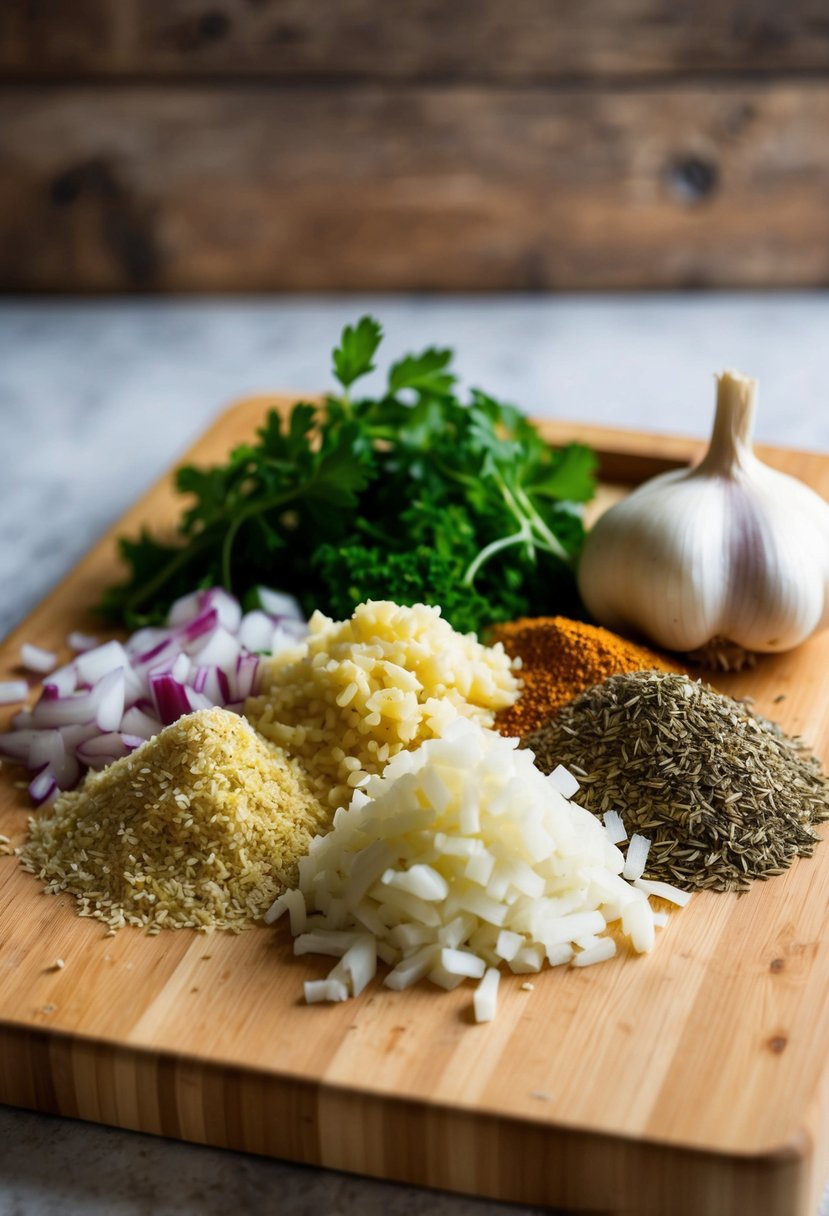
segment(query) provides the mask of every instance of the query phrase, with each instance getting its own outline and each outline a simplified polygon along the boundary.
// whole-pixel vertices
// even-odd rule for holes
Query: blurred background
[[[287,390],[310,394],[330,386],[330,352],[344,324],[371,310],[388,332],[380,364],[430,344],[455,347],[461,376],[537,416],[704,436],[711,425],[714,371],[733,365],[761,379],[757,435],[766,442],[829,450],[829,3],[825,0],[212,0],[0,0],[0,635],[23,619],[150,482],[164,474],[222,408],[246,393]],[[240,1205],[256,1213],[278,1193],[286,1216],[379,1212],[408,1216],[497,1216],[505,1208],[6,1110],[0,1116],[7,1151],[0,1186],[0,1213],[210,1216]]]
[[[823,0],[452,0],[28,0],[5,0],[0,9],[0,290],[17,292],[578,291],[586,290],[815,287],[829,278],[829,9]]]

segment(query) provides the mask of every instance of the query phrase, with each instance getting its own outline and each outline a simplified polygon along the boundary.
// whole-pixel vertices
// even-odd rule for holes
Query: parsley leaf
[[[369,316],[365,316],[353,327],[347,325],[343,331],[340,344],[333,352],[334,369],[336,377],[345,389],[349,388],[356,380],[374,370],[373,358],[380,344],[382,337],[382,329],[379,323]]]
[[[395,394],[405,389],[412,389],[423,395],[445,396],[449,394],[457,378],[449,369],[453,353],[450,349],[429,348],[419,356],[409,355],[393,364],[389,372],[388,385],[390,394]]]

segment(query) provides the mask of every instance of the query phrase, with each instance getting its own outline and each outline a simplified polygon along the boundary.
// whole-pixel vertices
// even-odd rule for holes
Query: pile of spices
[[[103,771],[90,773],[80,789],[61,795],[52,807],[30,820],[30,836],[20,855],[25,868],[45,881],[47,893],[70,892],[77,898],[79,915],[101,918],[113,930],[127,924],[143,926],[152,934],[164,927],[223,928],[239,930],[261,917],[279,893],[296,882],[298,859],[306,853],[313,834],[330,829],[331,812],[318,801],[300,765],[258,735],[244,718],[218,707],[187,715]]]
[[[501,642],[509,656],[521,659],[522,694],[517,702],[497,716],[495,726],[504,735],[522,737],[546,723],[559,709],[593,686],[613,675],[644,669],[679,671],[684,669],[651,650],[628,641],[605,629],[558,616],[550,618],[527,618],[495,626],[491,632],[492,642]]]
[[[746,890],[750,880],[780,874],[798,856],[810,856],[819,837],[812,825],[829,818],[829,780],[801,742],[785,735],[777,726],[751,713],[745,705],[683,675],[645,671],[615,676],[587,692],[524,742],[535,752],[537,766],[547,773],[561,763],[574,772],[581,786],[575,800],[598,816],[612,809],[620,813],[629,835],[636,831],[651,839],[645,875],[689,889]]]

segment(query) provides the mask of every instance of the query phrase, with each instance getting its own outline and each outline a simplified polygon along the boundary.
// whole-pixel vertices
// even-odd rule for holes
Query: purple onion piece
[[[42,805],[56,797],[58,792],[58,785],[54,774],[47,766],[29,783],[28,792],[33,803],[37,806]]]
[[[169,673],[158,673],[151,675],[150,683],[156,714],[164,726],[174,722],[184,714],[191,712],[186,688],[172,677]]]

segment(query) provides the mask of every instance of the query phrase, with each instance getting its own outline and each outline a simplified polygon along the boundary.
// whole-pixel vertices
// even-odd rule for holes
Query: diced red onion
[[[260,606],[267,614],[275,618],[292,618],[303,624],[305,623],[305,618],[301,608],[295,597],[263,587],[258,587],[256,591]]]
[[[28,683],[24,680],[0,681],[0,704],[6,705],[20,702],[26,700],[28,693]]]
[[[214,587],[204,592],[204,606],[215,609],[218,614],[220,623],[230,632],[234,634],[238,631],[242,617],[242,612],[240,604],[231,594],[221,587]]]
[[[121,667],[105,675],[95,689],[100,693],[100,698],[96,713],[96,721],[101,730],[105,732],[116,730],[119,725],[125,709],[125,682],[124,671]]]
[[[211,665],[226,668],[235,663],[240,655],[240,646],[236,638],[223,627],[219,625],[202,645],[190,651],[196,655],[199,665]]]
[[[79,746],[77,750],[78,757],[90,768],[100,769],[105,767],[116,760],[125,756],[142,744],[145,740],[136,736],[128,735],[118,732],[107,732],[87,741]]]
[[[236,660],[235,671],[229,672],[229,679],[230,691],[234,701],[243,701],[254,692],[259,665],[259,656],[248,654],[240,654]]]
[[[24,643],[20,650],[20,658],[22,665],[31,671],[41,674],[45,674],[53,670],[57,662],[57,657],[55,653],[29,643]]]
[[[190,659],[186,654],[181,653],[176,658],[170,670],[172,677],[182,684],[186,683],[192,666]]]
[[[74,664],[70,664],[52,671],[49,675],[48,679],[44,681],[43,690],[43,695],[48,698],[64,696],[76,691],[78,680]]]
[[[167,618],[167,626],[174,627],[191,620],[198,615],[200,607],[203,601],[204,591],[198,590],[177,599],[170,607]]]
[[[67,638],[67,643],[71,649],[77,653],[82,653],[95,648],[99,645],[98,638],[84,634],[78,631],[72,631]]]
[[[41,732],[30,728],[22,728],[15,731],[10,731],[0,735],[0,757],[27,764],[32,744]]]
[[[150,686],[157,716],[164,725],[168,725],[174,722],[182,715],[192,711],[185,687],[180,683],[168,672],[150,674]]]
[[[124,670],[129,664],[129,659],[124,648],[119,641],[110,641],[78,656],[75,660],[73,665],[77,676],[78,683],[92,685],[109,673],[119,668]]]
[[[55,775],[48,767],[40,772],[29,784],[28,789],[29,796],[35,805],[39,806],[55,798],[59,791]]]
[[[283,621],[273,629],[268,650],[272,654],[277,654],[284,650],[295,646],[304,637],[304,633],[300,634],[293,628],[288,628],[295,623],[288,621]]]
[[[39,804],[55,796],[59,789],[72,788],[80,778],[80,766],[100,768],[123,756],[184,714],[218,704],[241,714],[246,698],[255,692],[260,665],[258,653],[293,645],[307,632],[297,601],[260,588],[262,607],[244,615],[238,602],[220,587],[183,597],[172,606],[165,628],[142,628],[124,643],[113,641],[98,645],[94,639],[72,633],[69,640],[77,654],[71,662],[49,674],[35,708],[19,710],[12,718],[12,730],[0,736],[0,756],[25,764],[36,775],[30,787],[32,799]],[[0,684],[0,701],[24,700],[29,690],[24,680]]]
[[[266,613],[260,610],[254,610],[244,615],[240,625],[238,637],[240,643],[243,648],[254,653],[270,651],[274,632],[274,626],[273,619]]]
[[[125,711],[120,726],[121,731],[135,737],[139,737],[146,740],[152,737],[162,729],[161,721],[147,713],[136,705]]]

